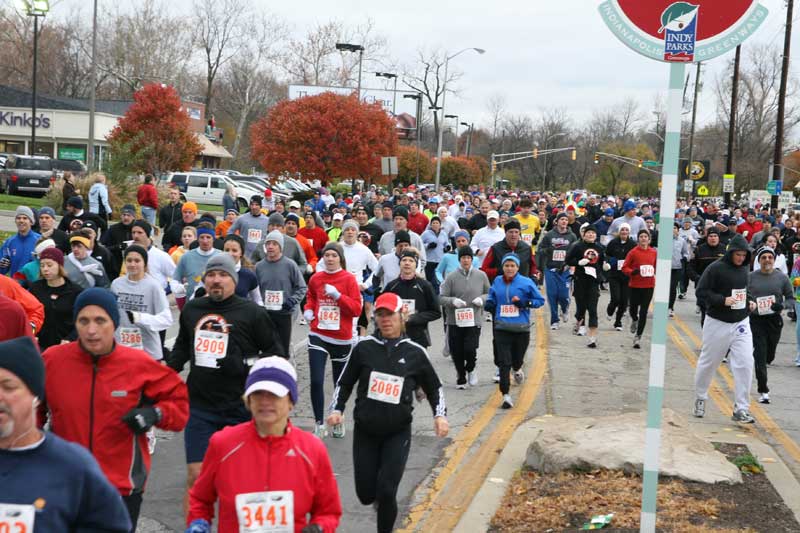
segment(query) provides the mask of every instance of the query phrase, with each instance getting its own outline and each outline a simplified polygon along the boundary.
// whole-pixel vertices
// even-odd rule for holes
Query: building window
[[[0,140],[0,153],[19,154],[24,154],[25,150],[25,143],[22,141],[12,141]]]

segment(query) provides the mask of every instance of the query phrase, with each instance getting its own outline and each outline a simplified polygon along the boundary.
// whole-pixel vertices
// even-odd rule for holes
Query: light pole
[[[92,44],[91,71],[91,84],[89,118],[89,128],[86,161],[88,171],[92,172],[94,165],[94,146],[95,124],[96,98],[97,72],[96,56],[97,26],[97,0],[93,1],[93,21]]]
[[[346,43],[336,43],[335,48],[340,51],[355,52],[359,53],[358,66],[357,96],[359,103],[361,100],[361,89],[362,67],[363,54],[364,48],[362,45]],[[354,176],[351,179],[351,191],[354,196],[356,193],[356,180]]]
[[[468,135],[467,139],[466,154],[469,158],[471,154],[471,148],[472,136],[474,127],[474,123],[461,122],[461,125],[468,127]]]
[[[421,140],[420,138],[421,128],[420,123],[422,100],[422,96],[421,92],[416,94],[407,94],[402,97],[416,100],[416,116],[415,120],[416,124],[416,176],[415,184],[417,188],[419,187],[420,159],[420,144]]]
[[[455,119],[455,143],[454,156],[458,158],[458,131],[459,119],[458,115],[445,115],[445,119],[449,118],[451,119]]]
[[[449,61],[459,55],[467,51],[473,50],[480,54],[484,54],[486,50],[479,48],[465,48],[454,54],[446,57],[445,63],[444,78],[442,84],[442,119],[439,129],[437,153],[437,158],[435,182],[435,193],[438,193],[440,182],[442,149],[443,133],[443,126],[445,110],[446,89],[448,73]]]
[[[398,78],[397,74],[380,72],[376,72],[376,77],[380,77],[388,79],[393,79],[394,82],[393,95],[392,116],[396,116],[396,105],[397,83],[397,78]]]
[[[37,98],[37,75],[38,53],[38,35],[39,31],[38,19],[45,16],[49,10],[49,0],[25,0],[27,16],[34,16],[33,54],[32,93],[31,141],[30,155],[35,155]]]
[[[567,135],[567,132],[558,132],[550,135],[545,138],[544,146],[543,163],[543,174],[542,189],[542,193],[544,193],[546,188],[547,160],[547,155],[546,151],[547,149],[548,141],[553,138]]]

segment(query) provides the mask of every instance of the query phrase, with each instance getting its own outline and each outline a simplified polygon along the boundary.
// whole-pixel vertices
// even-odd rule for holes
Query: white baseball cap
[[[258,359],[250,370],[245,386],[245,397],[257,391],[268,391],[280,397],[290,395],[293,403],[297,403],[297,376],[295,368],[284,358],[276,356],[271,356]]]
[[[492,210],[490,211],[489,211],[486,218],[488,219],[492,219],[492,218],[500,220],[499,219],[499,215],[497,211],[493,210]]]

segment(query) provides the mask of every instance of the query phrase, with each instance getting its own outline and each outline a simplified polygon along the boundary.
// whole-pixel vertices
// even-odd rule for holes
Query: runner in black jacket
[[[400,261],[400,275],[394,280],[387,284],[383,292],[389,292],[397,294],[404,302],[404,310],[408,315],[406,326],[408,338],[426,348],[431,345],[428,324],[440,318],[442,314],[437,295],[428,281],[418,276],[416,270],[419,257],[413,249],[408,249],[403,252]]]
[[[445,437],[449,431],[442,385],[424,349],[403,335],[402,300],[396,294],[384,292],[375,303],[376,320],[379,331],[377,335],[363,338],[354,348],[335,390],[328,425],[341,424],[346,402],[355,386],[357,397],[353,417],[355,422],[353,448],[355,484],[357,496],[364,505],[377,504],[377,532],[382,533],[392,532],[397,514],[396,493],[404,471],[410,447],[412,414],[415,388],[421,387],[425,392],[434,415],[434,425],[437,436]]]
[[[620,225],[618,236],[611,240],[606,247],[606,260],[610,267],[606,275],[609,282],[610,294],[610,300],[606,310],[609,320],[614,316],[614,329],[622,332],[622,319],[627,309],[630,295],[630,289],[628,284],[629,278],[622,273],[625,258],[630,250],[638,244],[630,236],[630,227],[626,222]]]

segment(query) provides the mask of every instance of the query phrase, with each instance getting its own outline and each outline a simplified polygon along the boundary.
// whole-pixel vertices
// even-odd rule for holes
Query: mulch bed
[[[529,470],[522,470],[515,475],[488,530],[492,533],[516,533],[574,531],[579,529],[595,515],[614,513],[613,522],[601,531],[612,532],[639,531],[641,496],[641,476],[625,474],[619,471],[563,472],[553,475],[545,475]],[[659,479],[657,531],[684,533],[715,532],[755,532],[776,533],[800,531],[800,525],[763,473],[743,472],[743,483],[738,485],[698,483],[663,477]],[[730,460],[748,453],[746,446],[730,444],[714,444]]]

